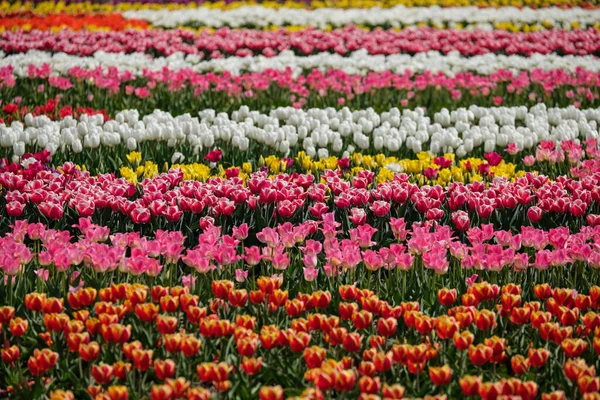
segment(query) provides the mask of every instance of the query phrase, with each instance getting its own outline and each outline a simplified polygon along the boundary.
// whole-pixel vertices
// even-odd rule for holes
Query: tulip
[[[527,210],[527,216],[530,222],[532,223],[536,223],[540,221],[542,217],[542,211],[539,207],[535,206],[531,207]]]
[[[435,321],[436,331],[439,337],[444,340],[452,338],[458,331],[460,326],[458,322],[452,317],[445,316],[439,316]]]
[[[348,334],[344,337],[343,344],[344,350],[351,353],[360,351],[360,350],[362,346],[362,337],[357,333],[353,332]]]
[[[537,349],[529,349],[528,356],[529,364],[535,368],[539,368],[544,366],[548,360],[549,354],[548,350],[543,348]]]
[[[475,324],[479,330],[489,330],[493,328],[496,324],[495,317],[495,313],[485,309],[476,313],[475,318]]]
[[[524,356],[520,355],[516,355],[511,358],[511,367],[513,372],[517,375],[521,375],[526,373],[529,369],[529,363],[528,361]]]
[[[362,376],[358,382],[359,389],[361,394],[375,394],[379,392],[380,388],[380,382],[379,378],[373,378],[366,376]]]
[[[3,361],[8,364],[12,364],[16,362],[18,359],[20,355],[20,350],[18,346],[14,345],[1,350],[0,349],[0,353]]]
[[[466,331],[459,332],[461,333],[456,332],[453,337],[453,342],[454,344],[457,348],[458,349],[463,351],[469,349],[474,339],[474,335],[470,332]]]
[[[354,372],[350,370],[344,370],[340,371],[333,371],[334,388],[339,392],[345,392],[350,391],[354,388],[355,384],[356,377]]]
[[[102,363],[98,365],[93,365],[91,370],[92,376],[97,383],[101,385],[107,384],[112,380],[113,374],[113,366],[103,363]]]
[[[394,400],[399,400],[403,398],[405,393],[405,388],[401,385],[398,384],[388,385],[384,383],[382,390],[382,392],[383,396],[387,399]]]
[[[15,317],[17,318],[12,319],[9,324],[9,328],[12,334],[13,335],[17,337],[22,336],[25,334],[28,328],[28,321],[23,319],[19,317]]]
[[[151,365],[152,361],[153,351],[151,350],[134,349],[132,352],[132,358],[133,364],[135,368],[141,371],[145,371],[149,369]]]
[[[190,388],[187,392],[187,399],[190,400],[209,400],[211,397],[211,392],[207,389],[199,387],[193,387],[195,388]]]
[[[470,221],[469,217],[467,213],[463,211],[457,211],[452,214],[452,221],[458,231],[466,231],[469,229],[470,225]]]
[[[448,307],[450,306],[456,301],[457,293],[456,289],[449,289],[443,288],[439,290],[438,290],[437,294],[438,300],[442,305]]]
[[[106,391],[107,394],[110,400],[128,400],[129,393],[127,387],[123,386],[116,386],[112,385],[114,386],[109,386]]]
[[[575,357],[579,357],[588,347],[588,343],[581,339],[571,339],[567,338],[562,341],[561,347],[567,356],[571,358]]]
[[[293,333],[289,335],[288,339],[290,348],[293,352],[303,352],[307,346],[311,339],[311,335],[304,332],[296,332],[298,333]]]
[[[434,385],[438,386],[442,386],[446,385],[451,381],[452,377],[452,370],[449,366],[445,365],[440,367],[429,367],[429,375],[431,380]]]
[[[305,349],[304,352],[304,358],[308,368],[319,368],[323,362],[325,358],[326,354],[326,350],[320,347],[316,346],[312,346]]]
[[[471,362],[475,365],[482,365],[490,361],[493,355],[493,350],[491,347],[481,344],[475,346],[471,345],[468,350],[468,355]]]
[[[479,388],[482,383],[482,378],[469,375],[465,375],[459,379],[459,385],[464,396],[475,396],[479,394]]]
[[[176,365],[174,361],[170,359],[162,360],[154,360],[154,368],[156,376],[159,380],[164,380],[168,378],[172,378],[175,374],[176,370]]]
[[[243,338],[237,341],[236,345],[239,354],[246,357],[250,357],[254,355],[257,349],[258,345],[258,338],[248,337],[247,338]]]
[[[113,373],[114,377],[120,380],[125,380],[127,375],[131,370],[132,366],[130,363],[126,363],[122,361],[119,361],[113,364]]]
[[[385,337],[389,337],[393,336],[396,332],[397,328],[397,320],[392,317],[388,318],[379,318],[377,325],[377,330],[379,334]]]
[[[262,400],[283,400],[284,396],[283,389],[279,386],[262,386],[259,391],[259,399]]]
[[[153,385],[151,389],[150,398],[152,400],[169,400],[173,398],[173,389],[168,385],[164,384],[162,385]]]
[[[373,359],[373,363],[375,367],[378,372],[384,372],[390,370],[393,364],[393,360],[391,351],[387,353],[381,352],[374,355]]]
[[[542,393],[541,398],[542,396],[542,400],[562,400],[566,399],[564,391],[552,391],[554,392],[546,393]]]
[[[241,363],[240,367],[245,374],[250,375],[254,375],[261,371],[262,365],[262,358],[244,358]]]

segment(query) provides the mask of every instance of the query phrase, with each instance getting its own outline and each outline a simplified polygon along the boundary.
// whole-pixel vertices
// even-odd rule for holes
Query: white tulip
[[[127,140],[127,148],[129,151],[133,151],[137,149],[137,143],[135,138],[131,137]]]

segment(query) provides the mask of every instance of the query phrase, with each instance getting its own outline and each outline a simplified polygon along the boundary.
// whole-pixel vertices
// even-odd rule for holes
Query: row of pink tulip
[[[317,279],[355,279],[375,272],[412,271],[418,274],[428,270],[436,274],[452,273],[454,269],[471,270],[481,274],[493,274],[503,271],[512,271],[517,274],[530,270],[545,271],[555,267],[566,267],[558,278],[563,279],[567,276],[597,276],[600,269],[600,226],[592,227],[586,226],[572,235],[566,227],[544,230],[523,226],[518,233],[496,229],[490,224],[466,231],[467,244],[456,238],[451,226],[432,223],[414,224],[410,228],[403,218],[393,218],[380,230],[366,223],[342,232],[334,213],[326,213],[320,221],[309,221],[294,225],[289,222],[255,232],[245,223],[232,227],[230,234],[224,234],[221,226],[205,225],[196,245],[186,246],[186,238],[181,231],[156,231],[154,238],[142,236],[137,232],[111,234],[111,228],[93,224],[90,218],[79,218],[75,241],[71,231],[50,229],[46,224],[18,220],[0,241],[0,270],[8,277],[33,273],[43,281],[69,273],[69,280],[83,286],[91,274],[103,274],[117,271],[135,276],[160,277],[161,281],[177,279],[185,286],[193,286],[198,277],[213,273],[242,282],[252,273],[282,273],[311,282]],[[392,234],[385,238],[373,239],[384,230]]]
[[[552,30],[524,33],[512,33],[502,30],[487,31],[443,30],[428,28],[409,29],[400,31],[376,29],[372,31],[365,31],[351,26],[329,32],[313,29],[294,31],[267,31],[246,29],[238,30],[222,28],[212,32],[204,30],[197,33],[186,30],[70,31],[6,31],[0,35],[1,43],[0,48],[7,54],[38,50],[84,56],[100,51],[112,53],[127,53],[138,52],[166,56],[179,52],[194,54],[211,59],[234,55],[240,57],[260,54],[271,57],[285,50],[291,50],[300,55],[307,55],[323,52],[329,52],[345,55],[364,48],[369,54],[381,54],[416,53],[434,51],[445,53],[457,51],[466,56],[496,53],[525,55],[556,53],[563,55],[600,55],[600,34],[596,29],[567,31]]]
[[[189,85],[195,88],[198,95],[213,86],[221,90],[225,90],[233,94],[251,90],[261,90],[273,84],[281,87],[288,88],[300,96],[308,96],[312,90],[323,91],[334,90],[347,94],[358,94],[368,92],[374,89],[392,88],[408,90],[424,90],[430,87],[479,90],[484,95],[501,83],[508,84],[508,93],[521,93],[535,85],[541,85],[548,93],[561,86],[588,86],[596,89],[600,84],[600,74],[579,69],[573,74],[563,70],[542,70],[522,71],[516,74],[508,70],[499,70],[491,75],[485,76],[469,73],[461,73],[451,77],[441,73],[426,72],[422,74],[414,74],[410,72],[399,74],[389,72],[371,73],[364,76],[348,74],[340,70],[331,70],[323,72],[315,70],[295,78],[290,70],[281,71],[270,70],[260,73],[246,73],[239,76],[234,76],[226,72],[222,74],[208,73],[204,74],[185,69],[176,71],[165,68],[159,71],[144,70],[140,77],[148,80],[146,87],[141,87],[147,92],[146,97],[157,83],[168,84],[170,90],[177,91]],[[120,72],[113,67],[90,70],[79,67],[71,68],[65,77],[52,77],[52,68],[48,63],[38,67],[32,64],[28,68],[28,78],[49,79],[50,86],[65,90],[72,88],[75,82],[85,81],[93,83],[96,87],[119,91],[121,84],[136,80],[136,76],[129,71]],[[12,66],[0,68],[0,87],[10,87],[16,80],[15,72]],[[135,92],[138,97],[144,97],[144,94]]]
[[[153,228],[197,224],[200,216],[200,226],[216,219],[229,224],[236,220],[255,224],[256,229],[269,226],[275,221],[319,219],[329,211],[337,211],[346,216],[348,224],[360,225],[365,223],[368,215],[381,223],[390,217],[404,216],[410,221],[432,220],[448,223],[457,212],[463,211],[468,218],[463,227],[468,228],[471,222],[490,221],[505,228],[517,223],[568,224],[581,225],[586,218],[591,225],[596,225],[600,220],[596,215],[600,210],[600,172],[584,175],[578,180],[561,176],[552,181],[546,177],[529,174],[512,182],[502,178],[465,184],[454,182],[446,186],[420,186],[409,182],[408,174],[396,174],[393,180],[382,183],[374,182],[374,172],[363,170],[351,178],[344,177],[343,172],[327,170],[320,177],[325,183],[317,182],[314,174],[282,174],[270,179],[264,171],[254,172],[246,182],[237,176],[230,175],[227,179],[212,178],[205,182],[183,180],[183,172],[178,169],[145,180],[138,186],[109,174],[94,176],[76,169],[73,163],[65,163],[62,167],[63,174],[40,169],[31,180],[19,173],[6,172],[0,173],[0,183],[7,191],[4,197],[6,204],[2,213],[12,217],[25,217],[29,220],[43,218],[57,221],[77,216],[92,216],[99,224],[109,220],[115,223],[121,218],[123,224],[152,224]]]
[[[152,71],[144,69],[138,76],[130,71],[121,71],[113,67],[90,70],[74,66],[65,75],[56,74],[49,64],[40,66],[28,65],[28,78],[20,78],[12,66],[0,67],[0,96],[33,107],[44,103],[48,97],[62,95],[64,103],[77,104],[84,102],[94,108],[103,108],[111,115],[125,108],[137,108],[141,114],[150,114],[155,108],[169,110],[174,114],[197,112],[199,108],[230,109],[243,104],[262,112],[281,106],[325,108],[334,104],[363,109],[365,103],[379,112],[394,107],[420,106],[434,112],[444,108],[467,107],[475,103],[484,106],[500,106],[533,105],[541,102],[553,106],[593,107],[600,94],[600,74],[580,69],[572,73],[562,70],[534,70],[515,73],[508,70],[499,70],[489,75],[479,75],[471,73],[460,73],[453,76],[427,71],[421,74],[414,74],[409,71],[399,74],[388,71],[363,75],[347,73],[341,70],[313,71],[296,76],[291,69],[244,73],[238,76],[227,73],[200,73],[189,69]]]

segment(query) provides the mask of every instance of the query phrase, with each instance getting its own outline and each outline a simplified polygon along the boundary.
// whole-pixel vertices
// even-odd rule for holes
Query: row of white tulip
[[[600,72],[600,63],[596,56],[561,56],[554,54],[535,54],[530,57],[514,55],[507,56],[490,53],[466,58],[455,51],[445,55],[434,51],[412,55],[403,54],[393,55],[370,55],[364,50],[357,51],[346,57],[336,54],[324,53],[308,56],[297,56],[289,50],[269,58],[262,56],[235,57],[207,60],[201,60],[199,56],[176,53],[170,56],[153,58],[148,55],[138,53],[130,54],[97,52],[92,57],[82,57],[58,53],[53,54],[39,51],[7,55],[0,52],[0,67],[12,65],[17,76],[27,76],[29,64],[38,66],[49,64],[55,74],[66,74],[68,70],[76,66],[88,69],[115,67],[120,71],[128,71],[138,76],[142,75],[144,70],[159,71],[166,67],[172,70],[190,69],[197,72],[220,72],[227,71],[235,75],[245,72],[261,72],[268,69],[283,70],[290,67],[294,74],[298,75],[305,71],[314,69],[327,70],[331,69],[342,70],[350,74],[365,74],[369,72],[377,72],[390,71],[394,73],[402,73],[409,70],[417,74],[425,71],[442,72],[449,76],[464,72],[474,72],[487,76],[502,68],[513,71],[529,71],[533,69],[551,70],[560,69],[573,73],[578,67],[593,72]]]
[[[379,26],[412,26],[425,22],[440,24],[457,24],[462,23],[477,24],[480,29],[498,22],[506,22],[535,24],[541,22],[548,22],[555,26],[560,24],[570,29],[572,21],[588,27],[600,21],[600,10],[575,7],[569,9],[551,8],[536,9],[507,7],[493,8],[463,7],[444,8],[438,7],[410,7],[398,6],[383,10],[379,8],[359,9],[339,9],[325,8],[313,9],[267,8],[260,6],[246,6],[228,10],[223,10],[201,7],[193,9],[171,10],[141,10],[124,12],[126,18],[146,20],[154,25],[170,27],[194,23],[202,26],[215,27],[227,26],[232,27],[257,27],[295,25],[301,25],[318,27],[356,25]]]
[[[528,109],[524,107],[508,107],[486,108],[475,106],[450,111],[444,109],[430,117],[421,109],[399,111],[396,107],[380,114],[371,109],[352,111],[346,108],[338,110],[332,108],[301,110],[290,107],[273,109],[269,114],[263,114],[244,106],[230,114],[208,110],[200,111],[196,117],[189,114],[174,117],[168,112],[158,110],[141,118],[137,110],[123,110],[113,120],[105,121],[101,115],[89,116],[83,115],[77,120],[69,116],[60,121],[51,121],[48,117],[27,115],[23,122],[13,122],[10,126],[0,125],[0,147],[12,149],[15,158],[27,152],[46,149],[53,154],[58,151],[78,153],[103,146],[126,146],[128,150],[137,150],[144,142],[151,142],[191,156],[217,146],[230,151],[247,151],[252,148],[268,148],[285,156],[303,149],[310,156],[323,158],[331,154],[348,155],[357,149],[361,151],[416,152],[428,150],[435,154],[452,152],[461,158],[474,150],[483,148],[486,152],[504,148],[511,142],[526,150],[535,146],[542,140],[560,141],[599,137],[600,108],[583,110],[572,107],[547,109],[543,103]]]

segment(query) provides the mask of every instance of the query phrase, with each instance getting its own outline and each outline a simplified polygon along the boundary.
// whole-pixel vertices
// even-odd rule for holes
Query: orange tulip
[[[120,380],[125,380],[127,376],[127,374],[131,371],[132,367],[131,363],[126,363],[122,361],[117,361],[117,362],[113,364],[113,373],[114,377]]]
[[[534,367],[539,368],[546,364],[549,357],[549,351],[543,348],[537,349],[529,349],[528,356],[529,364]]]
[[[24,335],[28,329],[29,323],[28,321],[23,319],[19,317],[17,317],[10,320],[9,327],[10,330],[13,335],[19,337]]]
[[[20,350],[18,346],[14,345],[1,350],[0,351],[2,360],[6,363],[9,364],[15,363],[18,359],[20,355]]]
[[[588,343],[580,338],[574,339],[567,338],[562,341],[561,347],[567,356],[571,358],[575,357],[579,357],[588,347]]]
[[[526,307],[514,307],[510,312],[510,318],[511,322],[518,325],[522,325],[527,323],[530,321],[530,317],[532,312],[530,308]]]
[[[100,364],[92,366],[91,373],[93,378],[99,385],[103,385],[108,383],[112,380],[113,376],[113,367],[110,365],[104,363],[100,363]]]
[[[529,361],[522,355],[517,354],[511,358],[511,367],[513,371],[516,375],[521,375],[526,373],[529,369]]]
[[[141,371],[145,371],[149,369],[152,363],[153,350],[134,349],[132,352],[132,358],[133,364],[135,368]]]
[[[542,393],[541,398],[542,396],[542,400],[564,400],[566,399],[565,392],[563,391],[552,391],[554,392],[546,393]]]
[[[438,289],[437,296],[438,300],[441,305],[448,307],[452,305],[456,300],[457,296],[457,290],[455,289],[451,289],[443,288],[439,290]]]
[[[364,310],[360,310],[362,311],[355,312],[352,316],[352,322],[356,329],[359,330],[365,329],[369,327],[372,321],[372,313],[368,311]]]
[[[375,394],[379,392],[380,388],[380,382],[379,378],[372,378],[368,376],[362,376],[358,382],[359,389],[361,394],[363,393],[370,394]]]
[[[453,337],[453,342],[457,349],[461,350],[463,351],[468,349],[471,345],[473,342],[474,338],[474,334],[468,331],[463,331],[459,333],[457,332],[456,332]]]
[[[126,386],[114,386],[114,385],[108,387],[106,393],[110,400],[128,400],[128,390]]]
[[[262,367],[262,358],[244,358],[241,363],[240,368],[242,371],[248,375],[255,375],[260,372],[260,371]]]
[[[46,298],[45,294],[36,293],[34,292],[35,293],[30,293],[25,295],[25,306],[30,310],[35,312],[40,311],[42,310],[43,304]]]
[[[80,346],[85,345],[90,342],[90,338],[89,333],[86,332],[82,333],[69,333],[67,336],[67,347],[70,352],[79,352]]]
[[[567,378],[571,381],[576,381],[580,376],[587,375],[594,377],[595,375],[595,370],[594,366],[588,366],[584,359],[568,359],[563,366],[563,370]]]
[[[281,386],[262,386],[259,391],[259,399],[262,400],[283,400],[284,396],[283,390]]]
[[[325,358],[326,354],[326,350],[318,346],[312,346],[305,349],[303,355],[308,368],[319,368],[323,362]]]
[[[170,386],[173,391],[173,398],[183,398],[190,387],[191,383],[184,378],[180,377],[176,379],[168,378],[164,381],[169,386]]]
[[[351,303],[341,302],[339,305],[339,313],[342,320],[351,320],[353,315],[359,311],[359,306],[355,303]]]
[[[183,335],[181,341],[181,350],[183,354],[187,357],[191,357],[196,355],[200,351],[201,345],[201,341],[193,335]]]
[[[206,382],[219,382],[228,381],[230,367],[224,362],[216,364],[217,363],[207,362],[209,363],[202,363],[197,366],[197,373],[201,381]]]
[[[214,296],[221,299],[227,299],[229,293],[234,287],[234,282],[227,280],[216,280],[212,282],[211,287]]]
[[[377,330],[380,335],[385,337],[389,337],[393,336],[396,332],[397,328],[397,322],[396,318],[391,317],[389,318],[379,318],[377,325]]]
[[[30,371],[31,375],[37,376],[42,375],[54,367],[59,357],[58,353],[54,352],[47,348],[41,350],[37,349],[34,350],[34,354],[29,358],[28,363],[28,367]]]
[[[154,321],[157,316],[159,312],[159,309],[157,305],[153,303],[144,303],[142,304],[137,304],[135,307],[135,313],[139,319],[143,322],[149,323]]]
[[[161,385],[154,385],[151,387],[150,398],[152,400],[171,400],[173,397],[173,390],[169,385],[163,384]]]
[[[195,388],[190,388],[187,392],[187,400],[210,400],[211,396],[211,394],[210,390],[204,388],[198,387],[193,387]]]
[[[295,333],[291,333],[288,336],[289,345],[290,349],[294,352],[303,352],[308,345],[311,339],[311,335],[307,333],[303,332],[299,332]]]
[[[432,318],[423,314],[419,315],[417,315],[415,319],[415,328],[420,334],[425,335],[430,333],[433,329],[435,320]]]
[[[353,370],[343,370],[339,371],[335,370],[334,372],[333,370],[334,388],[339,392],[345,392],[350,391],[354,388],[356,380],[356,376]]]
[[[456,318],[445,315],[440,316],[435,319],[436,332],[439,337],[444,340],[452,338],[459,329],[460,325],[455,319]]]
[[[344,285],[339,287],[339,293],[342,300],[347,301],[354,301],[356,298],[358,290],[355,285]]]
[[[405,387],[399,384],[395,384],[391,385],[384,384],[382,388],[382,392],[383,396],[385,399],[394,400],[399,400],[404,398],[405,392]]]
[[[293,300],[288,300],[285,304],[285,309],[287,314],[292,317],[296,317],[300,315],[304,310],[305,309],[304,304],[304,302],[298,299],[291,299]]]
[[[483,344],[479,344],[475,346],[473,345],[469,346],[468,354],[470,361],[475,365],[482,365],[490,361],[493,355],[493,349],[490,347]]]
[[[390,352],[384,353],[386,352],[378,352],[373,358],[373,363],[375,367],[378,372],[383,372],[388,371],[392,368],[393,362],[392,353]]]
[[[582,394],[587,393],[591,393],[600,391],[600,378],[596,377],[592,377],[587,375],[583,375],[577,379],[577,383],[579,390]]]
[[[175,374],[176,370],[176,365],[174,361],[170,359],[162,360],[158,359],[154,361],[154,368],[156,376],[160,380],[164,380],[168,378],[172,378]]]
[[[479,388],[482,383],[482,378],[480,377],[468,375],[465,375],[459,379],[459,385],[461,388],[462,393],[466,396],[475,396],[479,394]]]
[[[229,303],[234,307],[241,307],[245,306],[248,300],[248,292],[244,289],[240,289],[238,290],[233,290],[229,291],[228,296]]]
[[[429,367],[429,375],[431,380],[434,385],[438,386],[442,386],[446,385],[451,381],[452,377],[452,369],[448,365],[444,365],[440,367]]]
[[[495,313],[491,311],[485,309],[476,313],[475,318],[475,323],[476,327],[480,330],[489,330],[493,328],[496,324]]]
[[[534,295],[539,299],[544,300],[548,298],[552,295],[552,291],[550,285],[546,283],[542,284],[536,284],[534,287]]]
[[[160,297],[160,305],[163,312],[168,313],[172,313],[178,310],[179,306],[179,297],[178,297],[167,295]]]
[[[344,350],[347,352],[359,352],[362,346],[362,336],[355,332],[353,332],[348,334],[344,337],[343,344]]]

